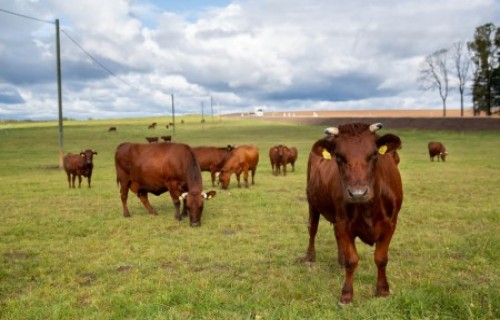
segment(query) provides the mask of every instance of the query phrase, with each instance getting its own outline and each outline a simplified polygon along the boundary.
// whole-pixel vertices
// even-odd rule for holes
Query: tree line
[[[446,116],[446,103],[450,87],[450,77],[454,75],[454,82],[460,94],[461,117],[464,115],[464,95],[466,86],[470,86],[473,106],[473,114],[478,115],[482,112],[489,116],[495,113],[499,113],[500,107],[500,27],[496,27],[493,23],[488,23],[476,28],[473,40],[468,42],[462,41],[456,42],[449,48],[438,50],[427,56],[420,66],[419,75],[420,90],[434,90],[438,92],[442,101],[443,111],[443,116]]]

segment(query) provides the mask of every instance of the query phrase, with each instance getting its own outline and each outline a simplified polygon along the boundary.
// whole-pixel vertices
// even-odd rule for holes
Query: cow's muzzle
[[[349,197],[349,201],[357,203],[362,202],[366,202],[368,199],[368,188],[364,187],[360,187],[362,188],[349,188],[347,189]]]
[[[197,221],[199,222],[190,222],[190,226],[193,227],[200,227],[201,225],[201,221]]]

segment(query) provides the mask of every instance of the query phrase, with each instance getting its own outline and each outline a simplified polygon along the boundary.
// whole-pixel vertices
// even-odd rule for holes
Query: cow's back
[[[257,147],[250,145],[241,145],[236,148],[233,152],[234,152],[233,157],[235,157],[240,164],[243,163],[247,163],[249,168],[251,169],[255,169],[259,161],[259,152]]]

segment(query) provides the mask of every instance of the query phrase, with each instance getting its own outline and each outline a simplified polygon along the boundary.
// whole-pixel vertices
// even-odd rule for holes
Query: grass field
[[[308,214],[305,188],[307,156],[312,143],[322,136],[323,127],[234,119],[200,125],[199,118],[185,117],[185,124],[177,126],[174,140],[192,145],[255,144],[261,149],[255,187],[237,189],[233,176],[229,190],[223,191],[210,186],[208,173],[204,173],[205,190],[215,189],[218,193],[205,207],[200,228],[190,228],[187,219],[177,223],[173,217],[173,205],[167,195],[149,197],[160,216],[151,217],[135,196],[129,197],[130,219],[123,218],[113,159],[116,146],[123,141],[146,142],[145,136],[171,134],[162,124],[171,121],[165,118],[147,119],[71,121],[65,123],[64,136],[65,152],[78,152],[89,147],[96,150],[92,188],[68,189],[64,172],[59,169],[57,123],[0,123],[0,319],[417,319],[500,319],[500,132],[468,133],[382,129],[381,133],[393,132],[403,140],[400,168],[403,177],[404,199],[397,230],[390,246],[388,274],[392,295],[384,299],[374,297],[376,274],[372,248],[358,241],[360,261],[355,278],[354,304],[339,310],[337,303],[345,273],[336,263],[336,248],[332,227],[322,218],[316,244],[317,261],[312,267],[296,261],[305,254],[308,239],[307,226]],[[268,156],[269,147],[279,143],[298,147],[299,154],[295,172],[277,177],[272,176]],[[450,153],[446,163],[429,162],[426,147],[429,140],[442,140]],[[160,123],[155,131],[146,128],[153,121]],[[118,132],[106,132],[110,125],[117,126]]]

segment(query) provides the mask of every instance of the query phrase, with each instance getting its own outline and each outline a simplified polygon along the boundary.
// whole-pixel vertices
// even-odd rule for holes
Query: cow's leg
[[[71,180],[72,178],[72,188],[75,188],[75,183],[76,175],[73,174]]]
[[[287,163],[283,164],[283,175],[286,176],[287,170],[286,164]]]
[[[82,179],[81,175],[78,175],[78,180],[79,184],[78,182],[78,187],[81,188],[81,185]]]
[[[243,176],[245,184],[245,188],[248,188],[249,187],[248,178],[249,177],[248,168],[244,168],[243,172]]]
[[[389,227],[387,232],[381,240],[377,241],[374,256],[375,263],[377,266],[377,277],[376,296],[385,297],[390,294],[389,287],[386,274],[386,268],[388,261],[388,253],[389,245],[391,241],[394,231],[395,227]]]
[[[256,171],[256,167],[252,169],[251,172],[252,185],[253,185],[255,184],[254,179]]]
[[[339,252],[339,261],[345,269],[346,275],[340,299],[340,304],[347,304],[352,302],[353,292],[353,284],[354,274],[357,267],[359,259],[354,242],[354,237],[348,233],[348,225],[344,222],[337,222],[334,226],[335,234]]]
[[[293,172],[295,172],[295,168],[294,163],[291,163],[292,171]]]
[[[179,221],[183,220],[182,219],[181,212],[180,213],[181,199],[181,194],[177,189],[177,185],[169,185],[170,195],[172,199],[173,205],[174,203],[174,218]]]
[[[215,168],[213,171],[211,168],[211,176],[212,186],[215,187],[215,182],[216,172]]]
[[[309,222],[308,226],[309,236],[309,241],[307,250],[306,255],[304,258],[305,263],[306,262],[311,262],[309,263],[315,262],[315,237],[317,233],[319,222],[320,217],[320,213],[314,208],[309,204]]]
[[[127,182],[120,182],[120,193],[123,211],[123,216],[128,218],[129,216],[130,218],[129,208],[128,210],[127,201],[128,197],[129,185]]]
[[[91,175],[89,175],[88,178],[88,188],[92,187],[91,186]]]
[[[155,216],[159,214],[155,211],[155,210],[151,205],[148,198],[147,192],[138,192],[137,194],[140,200],[151,215]]]
[[[71,188],[71,177],[70,173],[67,173],[67,177],[69,188]]]

